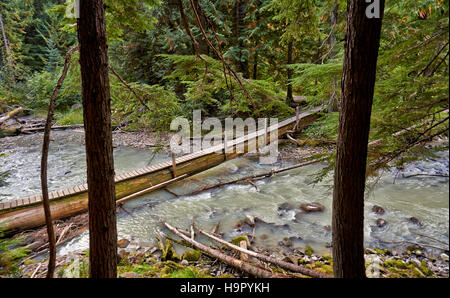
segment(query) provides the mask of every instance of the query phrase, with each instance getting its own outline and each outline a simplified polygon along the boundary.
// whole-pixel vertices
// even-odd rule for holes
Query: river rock
[[[320,212],[324,210],[325,208],[322,204],[315,202],[313,203],[301,204],[300,207],[303,211],[307,213],[316,212]]]
[[[294,222],[298,223],[298,221],[299,223],[302,217],[302,214],[299,212],[295,214],[294,218]]]
[[[137,278],[142,277],[142,275],[134,272],[124,272],[126,273],[122,273],[120,276],[120,277],[125,278]]]
[[[387,221],[383,220],[385,219],[379,218],[376,221],[376,223],[377,227],[382,228],[386,226],[387,225]]]
[[[292,241],[290,239],[286,238],[285,238],[277,244],[281,245],[279,246],[288,247],[292,247],[293,245]]]
[[[407,220],[410,220],[408,221],[418,226],[423,226],[423,225],[420,221],[420,220],[415,217],[411,217]]]
[[[385,212],[385,211],[382,207],[375,205],[372,208],[372,212],[373,212],[379,215],[383,215]]]
[[[126,239],[122,239],[117,242],[117,246],[120,248],[126,248],[130,243],[130,241]]]
[[[282,203],[280,206],[279,204],[278,211],[285,211],[283,212],[295,209],[295,206],[291,203]]]
[[[440,259],[442,259],[444,261],[448,262],[449,260],[449,256],[447,254],[443,253],[439,255]]]
[[[188,266],[189,264],[189,262],[188,261],[184,259],[185,260],[182,260],[180,264],[182,265],[180,266]]]

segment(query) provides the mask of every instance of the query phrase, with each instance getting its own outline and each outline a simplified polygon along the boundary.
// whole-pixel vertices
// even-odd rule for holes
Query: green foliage
[[[0,225],[0,275],[7,274],[17,278],[20,274],[19,267],[15,264],[26,256],[31,251],[25,247],[16,247],[22,242],[23,238],[19,237],[14,239],[6,239],[4,234],[5,228]]]
[[[60,113],[55,114],[56,123],[60,125],[68,125],[83,124],[83,112],[80,108],[80,110],[70,110],[66,112]]]
[[[240,86],[232,79],[227,74],[226,78],[223,71],[223,65],[218,61],[206,56],[202,56],[206,61],[201,60],[195,56],[163,55],[161,56],[171,60],[174,64],[173,71],[164,78],[170,81],[177,85],[181,84],[183,89],[186,90],[183,95],[184,96],[185,110],[188,115],[191,111],[199,108],[205,116],[221,116],[232,115],[243,118],[250,117],[260,117],[277,116],[281,118],[286,117],[292,114],[294,111],[283,102],[283,95],[280,88],[276,84],[263,81],[245,80],[242,79],[244,85],[250,95],[250,100],[245,94]]]
[[[152,85],[133,83],[129,84],[131,88],[141,96],[149,110],[144,107],[139,100],[129,89],[116,79],[111,78],[111,95],[113,107],[113,117],[125,118],[132,122],[131,129],[135,128],[146,127],[155,130],[168,130],[173,119],[181,115],[181,106],[174,92],[170,91],[159,85]]]

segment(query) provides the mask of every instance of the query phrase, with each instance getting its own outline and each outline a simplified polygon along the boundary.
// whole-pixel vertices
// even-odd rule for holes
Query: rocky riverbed
[[[163,251],[158,246],[142,247],[122,238],[118,243],[118,277],[127,278],[147,278],[160,277],[164,278],[181,277],[193,277],[197,278],[212,277],[226,278],[235,277],[246,277],[247,275],[236,269],[204,254],[199,251],[185,248],[183,254],[171,253],[170,255]],[[422,250],[412,247],[412,251],[408,250],[400,253],[377,249],[366,249],[365,259],[366,263],[366,275],[370,278],[449,278],[449,256],[442,252],[437,258],[429,257]],[[250,246],[254,251],[314,270],[331,275],[333,274],[333,258],[329,255],[316,255],[310,246],[304,251],[295,249],[281,253],[274,252],[264,248]],[[61,278],[88,277],[88,262],[87,251],[81,251],[58,257],[57,262],[56,276]],[[28,260],[21,266],[17,277],[26,277],[41,278],[45,277],[47,263],[44,259],[40,262],[32,260]],[[269,264],[262,264],[274,272],[278,272],[293,277],[303,277],[299,274],[293,274]],[[239,254],[222,247],[222,251],[234,257],[239,258]]]

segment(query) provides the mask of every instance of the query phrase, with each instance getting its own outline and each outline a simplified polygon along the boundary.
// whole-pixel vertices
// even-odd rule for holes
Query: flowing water
[[[243,233],[253,233],[245,224],[241,230],[235,228],[236,223],[249,215],[263,219],[268,224],[258,224],[255,233],[257,245],[275,249],[283,249],[278,243],[289,237],[294,248],[304,249],[308,244],[318,253],[330,253],[331,232],[327,226],[331,226],[332,178],[328,177],[318,184],[313,183],[314,177],[324,166],[319,164],[287,171],[255,182],[256,187],[248,183],[235,184],[203,192],[196,195],[183,195],[201,187],[250,175],[270,171],[272,167],[259,165],[254,159],[243,157],[231,161],[170,186],[171,192],[182,196],[176,196],[164,190],[157,191],[125,203],[124,208],[128,211],[118,214],[118,228],[119,238],[131,239],[134,245],[151,245],[156,243],[157,233],[166,231],[161,224],[162,219],[175,226],[187,229],[192,221],[205,230],[210,231],[219,222],[225,239],[229,240]],[[366,195],[365,210],[365,246],[394,249],[402,249],[412,242],[448,249],[449,233],[449,184],[448,177],[449,161],[449,151],[441,151],[436,158],[409,164],[400,172],[393,170],[384,174],[372,188]],[[41,137],[36,135],[10,138],[7,145],[0,145],[0,171],[9,171],[5,186],[0,186],[0,197],[6,200],[40,192],[39,170]],[[62,132],[54,134],[49,160],[50,188],[55,189],[85,182],[84,148],[82,144],[82,134]],[[134,150],[129,148],[115,148],[116,173],[144,167],[151,156],[151,152]],[[59,249],[62,254],[88,247],[88,234],[84,233]],[[302,203],[320,202],[326,208],[322,213],[304,213],[299,207]],[[386,212],[382,215],[378,215],[371,211],[373,205],[381,206]],[[383,227],[378,227],[375,221],[381,217],[388,223]],[[163,154],[159,154],[153,163],[169,158]],[[411,217],[417,218],[421,225],[410,222]],[[285,163],[274,166],[278,168],[290,165]],[[435,176],[420,175],[404,178],[416,174],[426,174]]]

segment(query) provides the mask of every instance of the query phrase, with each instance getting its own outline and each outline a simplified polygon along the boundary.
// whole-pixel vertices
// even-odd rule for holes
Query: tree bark
[[[80,46],[80,59],[82,83],[82,94],[86,150],[87,168],[89,227],[89,241],[90,277],[95,278],[117,278],[117,240],[114,168],[111,121],[110,93],[108,71],[108,63],[104,0],[97,1],[81,1],[80,10],[80,17],[78,21],[78,38]]]
[[[365,277],[363,232],[364,224],[364,198],[368,141],[370,121],[376,74],[376,68],[380,38],[382,18],[367,19],[365,12],[367,4],[359,0],[348,0],[346,44],[342,82],[343,99],[339,122],[334,182],[332,222],[333,230],[333,248],[334,270],[335,277],[346,278],[360,278]],[[384,11],[384,0],[380,0],[381,11]]]
[[[245,52],[245,47],[246,49],[245,43],[241,37],[242,32],[245,27],[245,21],[247,6],[247,0],[236,0],[234,10],[235,10],[234,23],[234,30],[235,44],[239,51],[239,61],[237,61],[238,72],[242,73],[244,78],[248,79],[250,77],[249,70],[248,56]]]
[[[293,106],[293,90],[291,82],[293,75],[293,71],[290,67],[287,70],[287,81],[288,79],[287,86],[287,95],[286,102],[289,106]],[[291,40],[288,44],[288,50],[287,65],[290,66],[293,62],[293,43]]]
[[[14,62],[12,57],[11,52],[9,45],[8,38],[7,40],[6,32],[1,14],[0,15],[0,28],[2,32],[3,39],[5,48],[5,54],[8,62],[12,72],[13,70],[14,72]],[[14,74],[13,76],[12,75],[14,81]]]

